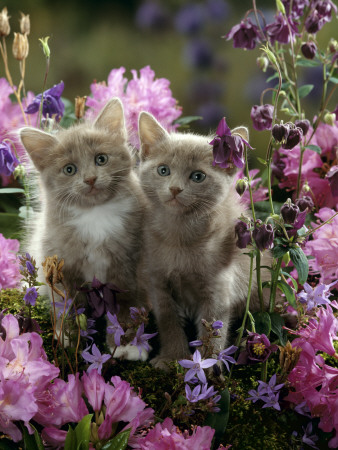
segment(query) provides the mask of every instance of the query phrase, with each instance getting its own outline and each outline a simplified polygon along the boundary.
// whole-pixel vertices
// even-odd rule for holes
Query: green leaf
[[[309,84],[305,85],[304,85],[299,88],[298,91],[299,98],[303,98],[305,97],[313,90],[314,86],[315,85]]]
[[[297,307],[296,302],[295,293],[291,286],[284,282],[284,281],[280,281],[276,284],[285,295],[287,301],[292,307],[296,309]]]
[[[289,251],[291,260],[296,268],[297,270],[299,283],[302,285],[306,282],[308,275],[309,270],[309,266],[308,261],[303,251],[300,247],[292,247]]]
[[[293,285],[295,290],[297,291],[298,289],[298,285],[297,281],[287,272],[283,271],[281,273],[286,277],[290,279]]]
[[[330,77],[329,80],[329,82],[331,82],[335,84],[338,84],[338,78],[336,77]]]
[[[131,429],[127,429],[127,430],[121,432],[112,439],[105,444],[102,448],[102,450],[122,450],[126,449]]]
[[[266,83],[268,83],[273,80],[277,78],[279,78],[277,71],[276,73],[269,77],[266,81]]]
[[[18,215],[19,214],[9,213],[0,213],[0,229],[2,234],[7,238],[12,238],[17,235],[20,229],[20,224],[21,226],[20,219]]]
[[[181,127],[184,127],[195,121],[200,120],[204,119],[203,118],[202,116],[185,116],[177,119],[172,123],[177,124]]]
[[[93,414],[89,414],[85,416],[81,419],[81,420],[77,425],[75,429],[75,432],[77,440],[78,445],[78,449],[83,450],[88,450],[91,430],[91,420],[93,416]]]
[[[307,67],[316,67],[320,65],[320,63],[319,61],[303,59],[301,59],[296,62],[297,67],[298,66]]]
[[[273,257],[277,259],[284,256],[284,254],[285,254],[289,251],[289,247],[287,247],[279,245],[275,245],[272,250],[272,253]]]
[[[310,144],[312,145],[308,145],[304,148],[309,149],[316,152],[316,153],[321,154],[322,150],[319,146],[315,145],[314,145]]]
[[[262,158],[258,157],[256,158],[261,164],[266,166],[267,164],[266,160],[265,160]]]
[[[271,325],[271,331],[274,332],[279,339],[281,345],[284,346],[286,343],[286,335],[285,331],[282,327],[286,324],[283,318],[280,314],[273,312],[274,313],[270,313]]]
[[[75,432],[71,426],[69,424],[69,428],[66,437],[64,448],[64,450],[73,450],[77,448],[77,438]]]
[[[207,425],[214,429],[215,429],[215,435],[216,447],[223,436],[226,429],[229,417],[230,407],[230,395],[228,389],[224,389],[220,394],[221,398],[218,404],[220,411],[216,413],[209,413],[206,418],[205,425]]]
[[[20,188],[0,188],[0,194],[6,194],[19,193],[23,193],[25,192],[24,189]]]
[[[253,315],[255,322],[255,324],[256,332],[260,334],[264,334],[268,336],[271,330],[271,320],[269,315],[268,312],[257,312],[253,314]]]

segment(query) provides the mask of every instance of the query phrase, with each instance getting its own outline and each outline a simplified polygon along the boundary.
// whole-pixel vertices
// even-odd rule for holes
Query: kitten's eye
[[[158,174],[161,176],[169,176],[170,174],[170,168],[166,165],[160,165],[157,169]]]
[[[73,164],[66,164],[68,165],[64,166],[63,171],[65,175],[70,176],[75,175],[75,174],[77,171],[77,167]]]
[[[98,154],[100,155],[96,155],[95,160],[95,164],[99,166],[101,166],[105,165],[108,161],[108,156],[105,154]]]
[[[200,171],[195,171],[193,172],[192,172],[189,178],[193,181],[197,183],[200,183],[204,181],[206,177],[206,174],[204,172]]]

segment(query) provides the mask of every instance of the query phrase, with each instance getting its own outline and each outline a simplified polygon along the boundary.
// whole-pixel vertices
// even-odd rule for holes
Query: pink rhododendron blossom
[[[202,427],[195,427],[191,435],[187,430],[182,433],[173,423],[173,422],[170,418],[166,418],[163,422],[156,424],[154,428],[150,430],[146,436],[138,439],[137,444],[133,445],[134,448],[145,450],[189,450],[193,449],[206,450],[210,450],[212,439],[214,434],[214,430],[208,426]]]
[[[311,273],[320,274],[320,281],[327,284],[337,280],[338,280],[338,267],[337,263],[338,257],[338,216],[336,216],[328,223],[319,228],[313,234],[313,239],[306,242],[304,253],[312,256],[315,258],[309,260],[309,264]],[[320,222],[311,224],[313,228],[317,227],[319,223],[323,222],[333,217],[336,211],[326,207],[319,210],[317,214],[315,214],[320,220]]]
[[[101,408],[104,396],[106,383],[103,377],[98,373],[97,369],[93,369],[89,374],[84,373],[81,379],[83,386],[85,394],[88,400],[94,411],[99,411]]]
[[[164,78],[155,78],[155,73],[148,65],[140,70],[139,76],[136,70],[131,70],[133,78],[129,81],[124,76],[125,68],[113,69],[110,73],[108,77],[107,83],[93,83],[90,88],[92,96],[87,98],[86,105],[89,107],[86,113],[86,118],[93,120],[110,98],[119,97],[123,104],[126,123],[132,145],[138,146],[139,142],[137,133],[138,131],[138,116],[141,111],[147,111],[154,115],[161,125],[169,131],[173,131],[176,127],[172,125],[173,121],[181,115],[181,109],[177,105],[177,101],[172,97],[172,93],[169,87],[170,81]]]
[[[53,447],[62,447],[64,444],[66,439],[67,431],[58,429],[53,427],[46,427],[42,430],[41,435],[42,439],[48,444]]]
[[[20,245],[18,240],[14,239],[6,239],[0,232],[0,289],[14,288],[18,286],[21,276],[19,270],[19,261],[17,257],[17,253]]]
[[[335,430],[335,437],[329,441],[329,448],[336,448],[338,432],[338,390],[337,386],[338,374],[338,369],[334,367],[327,365],[321,355],[317,353],[322,351],[331,355],[338,357],[333,346],[333,340],[338,340],[338,320],[335,316],[331,307],[328,305],[319,308],[316,313],[318,319],[310,319],[309,324],[296,332],[300,337],[296,338],[292,343],[292,347],[297,347],[301,349],[300,357],[296,366],[289,375],[288,380],[292,388],[285,400],[298,404],[305,402],[312,415],[320,418],[319,426],[323,431],[328,432]],[[336,302],[332,302],[333,307],[337,307]]]

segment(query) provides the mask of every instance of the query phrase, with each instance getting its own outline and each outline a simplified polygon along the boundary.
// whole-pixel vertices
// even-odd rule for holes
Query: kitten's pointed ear
[[[231,131],[232,134],[238,135],[244,139],[244,140],[248,142],[249,140],[249,132],[247,128],[243,126],[239,126],[232,130]]]
[[[57,138],[47,133],[37,129],[28,127],[24,127],[19,132],[21,141],[27,152],[31,158],[36,168],[40,171],[49,165],[50,165],[50,161],[52,150],[57,144],[58,142]]]
[[[141,112],[139,118],[139,127],[140,149],[140,153],[141,159],[145,159],[149,156],[154,145],[169,136],[167,132],[151,114],[146,112]]]
[[[123,106],[121,100],[116,97],[109,101],[102,110],[99,115],[96,119],[94,123],[94,127],[108,131],[109,133],[120,134],[125,140],[127,135],[126,130],[125,123]]]

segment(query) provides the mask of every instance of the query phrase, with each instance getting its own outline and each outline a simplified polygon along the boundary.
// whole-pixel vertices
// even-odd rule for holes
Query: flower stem
[[[270,313],[274,312],[277,287],[278,280],[282,262],[283,258],[282,257],[277,259],[276,265],[272,272],[273,276],[272,277],[272,284],[271,288],[270,297],[269,311]]]

